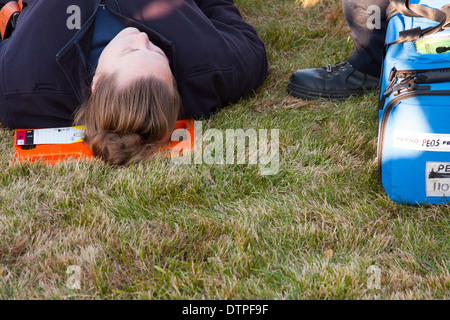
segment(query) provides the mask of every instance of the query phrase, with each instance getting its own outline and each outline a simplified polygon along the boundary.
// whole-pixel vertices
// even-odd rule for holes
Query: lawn
[[[251,95],[202,122],[203,130],[216,129],[225,133],[227,129],[276,129],[279,133],[279,166],[275,174],[261,175],[261,166],[249,163],[237,164],[179,164],[163,157],[155,157],[146,162],[126,168],[113,168],[94,161],[61,163],[55,166],[13,162],[12,130],[0,130],[0,212],[0,299],[386,299],[450,299],[450,249],[448,238],[450,227],[450,206],[407,206],[394,203],[387,198],[379,182],[376,161],[377,129],[377,94],[372,93],[342,102],[306,101],[289,97],[286,92],[287,79],[295,69],[321,66],[343,60],[351,53],[353,46],[338,0],[299,1],[289,0],[235,0],[246,20],[254,25],[267,47],[270,69],[268,80]]]

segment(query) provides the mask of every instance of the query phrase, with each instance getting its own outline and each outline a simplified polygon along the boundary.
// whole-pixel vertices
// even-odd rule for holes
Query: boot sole
[[[308,100],[323,99],[337,101],[344,101],[350,97],[357,96],[365,94],[370,91],[377,90],[377,88],[369,89],[365,89],[365,88],[357,90],[345,91],[333,91],[327,92],[311,90],[305,90],[304,88],[300,87],[293,83],[294,82],[289,81],[287,88],[288,93],[294,97],[308,99]]]

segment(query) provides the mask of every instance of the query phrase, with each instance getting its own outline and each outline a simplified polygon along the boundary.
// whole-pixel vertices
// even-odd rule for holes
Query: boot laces
[[[341,61],[339,62],[338,62],[333,65],[328,64],[325,68],[328,73],[333,73],[338,71],[344,67],[346,65],[347,61]]]

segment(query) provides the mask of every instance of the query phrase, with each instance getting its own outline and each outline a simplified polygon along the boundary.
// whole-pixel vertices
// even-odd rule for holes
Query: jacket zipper
[[[383,147],[385,131],[385,127],[390,113],[393,107],[401,101],[410,98],[420,96],[450,96],[450,90],[440,90],[436,91],[420,91],[406,92],[394,98],[389,102],[384,111],[382,117],[380,124],[379,148],[379,152],[377,160],[378,168],[378,174],[381,182],[382,173],[381,170]]]
[[[80,31],[84,29],[82,25],[81,29],[76,32],[75,36],[66,43],[59,51],[56,55],[56,59],[57,58],[62,54],[60,53],[64,52],[67,47],[72,44],[74,39],[77,38],[80,32]],[[90,23],[90,22],[95,16],[97,12],[98,8],[101,3],[103,3],[103,0],[97,0],[97,5],[95,8],[94,13],[90,16],[86,22],[86,23]]]

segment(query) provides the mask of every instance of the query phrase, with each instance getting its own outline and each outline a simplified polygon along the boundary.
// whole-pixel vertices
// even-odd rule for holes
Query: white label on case
[[[429,151],[450,152],[450,134],[444,134],[424,133],[412,131],[400,130],[394,130],[394,147],[404,149],[416,150]]]
[[[426,197],[450,197],[450,162],[426,162]]]

